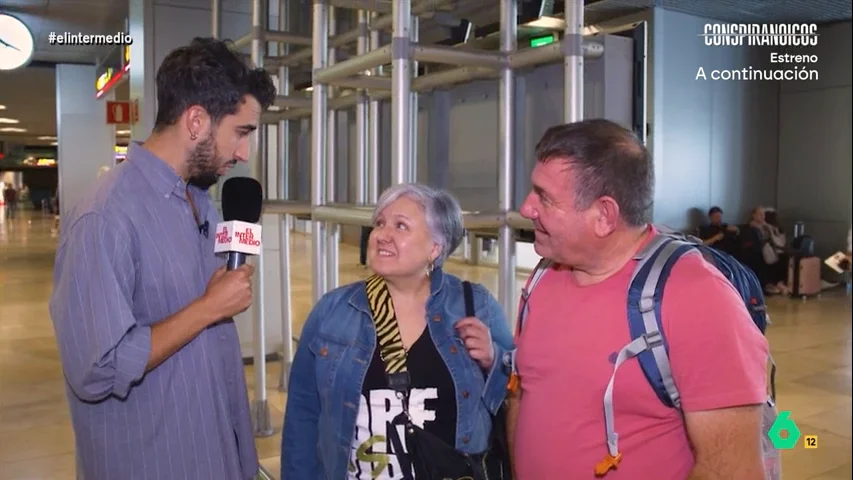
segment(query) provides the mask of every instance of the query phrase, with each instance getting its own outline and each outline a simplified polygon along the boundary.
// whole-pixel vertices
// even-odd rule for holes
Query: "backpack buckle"
[[[654,308],[655,304],[653,296],[643,296],[638,303],[638,309],[641,314],[645,314],[652,311]]]
[[[614,456],[609,454],[596,465],[595,469],[595,473],[596,477],[602,477],[612,469],[616,469],[622,458],[622,453],[620,452]]]
[[[642,336],[646,342],[647,348],[653,348],[664,345],[662,333],[656,330],[655,331],[644,333]]]

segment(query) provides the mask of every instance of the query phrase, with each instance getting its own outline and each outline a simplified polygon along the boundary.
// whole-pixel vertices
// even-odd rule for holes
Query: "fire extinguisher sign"
[[[126,101],[106,101],[106,120],[107,124],[129,124],[131,119],[131,112],[130,103]]]

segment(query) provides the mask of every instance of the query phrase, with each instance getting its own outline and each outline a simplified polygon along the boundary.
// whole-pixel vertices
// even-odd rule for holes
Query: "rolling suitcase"
[[[818,295],[821,291],[821,262],[819,258],[815,256],[803,256],[795,255],[790,258],[788,272],[788,286],[792,296],[800,296],[804,298],[809,296]]]

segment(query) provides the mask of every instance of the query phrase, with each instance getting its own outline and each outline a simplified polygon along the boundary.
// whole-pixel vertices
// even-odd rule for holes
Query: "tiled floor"
[[[11,221],[0,216],[0,480],[62,480],[74,478],[73,438],[68,417],[59,362],[47,309],[51,286],[51,270],[56,239],[51,235],[52,218],[33,213]],[[790,410],[803,435],[818,435],[818,449],[797,448],[783,453],[785,480],[849,480],[851,476],[851,308],[850,299],[840,292],[826,292],[821,299],[804,302],[780,298],[770,299],[773,323],[769,335],[778,370],[777,385],[780,410]],[[279,435],[285,395],[277,391],[279,366],[272,362],[268,367],[268,398],[276,431],[273,436],[256,440],[263,463],[271,473],[278,473]],[[307,264],[293,269],[294,318],[303,319],[311,305],[303,300],[310,297],[310,269]],[[447,267],[453,273],[484,284],[493,291],[497,290],[496,270],[452,264]],[[341,283],[352,281],[362,277],[365,271],[355,266],[357,250],[344,246],[341,250]],[[310,248],[306,237],[294,235],[292,259],[296,262],[305,262]],[[250,392],[254,382],[250,366],[246,371]]]

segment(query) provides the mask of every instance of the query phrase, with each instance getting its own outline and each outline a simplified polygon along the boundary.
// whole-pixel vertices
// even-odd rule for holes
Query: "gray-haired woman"
[[[373,273],[367,280],[341,287],[321,297],[306,320],[291,370],[281,447],[281,477],[289,479],[428,479],[440,476],[487,478],[478,468],[497,455],[490,447],[493,421],[503,403],[508,377],[503,356],[514,347],[506,320],[498,303],[482,285],[464,283],[458,278],[443,272],[442,264],[461,242],[464,232],[460,207],[453,196],[422,184],[400,184],[386,190],[378,201],[368,245],[368,263]]]

